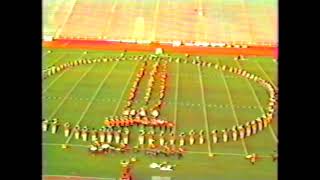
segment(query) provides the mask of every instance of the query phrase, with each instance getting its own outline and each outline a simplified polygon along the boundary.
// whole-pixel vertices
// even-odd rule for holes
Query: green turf
[[[151,179],[151,176],[169,176],[175,179],[197,179],[201,180],[218,179],[224,180],[239,179],[255,179],[264,180],[277,179],[277,164],[271,161],[270,157],[264,157],[253,166],[240,154],[245,154],[244,145],[250,153],[258,153],[258,155],[269,156],[271,152],[277,148],[277,144],[268,128],[264,131],[245,139],[243,145],[241,141],[215,144],[211,144],[212,153],[232,153],[241,155],[218,155],[212,159],[208,157],[208,144],[189,146],[185,147],[190,151],[197,152],[188,154],[182,159],[145,157],[143,154],[114,154],[103,156],[90,156],[85,147],[73,147],[65,151],[58,145],[66,142],[67,138],[63,136],[62,130],[58,130],[58,134],[43,133],[43,164],[44,174],[55,175],[72,175],[117,178],[120,174],[120,160],[134,156],[138,157],[138,162],[134,166],[134,176],[138,179]],[[254,119],[262,114],[259,103],[263,106],[263,110],[267,105],[268,95],[266,90],[255,83],[226,72],[221,72],[211,68],[201,68],[200,73],[196,65],[172,62],[168,66],[168,86],[165,98],[165,104],[161,112],[161,118],[171,121],[175,121],[175,107],[177,111],[177,132],[187,132],[192,129],[199,130],[206,130],[205,110],[207,114],[209,130],[229,128],[238,122],[241,124]],[[47,118],[57,117],[63,122],[68,121],[73,125],[80,121],[80,125],[98,128],[102,126],[104,117],[120,113],[126,101],[128,93],[136,74],[141,66],[141,62],[128,60],[123,62],[113,62],[83,65],[53,76],[43,81],[43,116]],[[277,85],[277,64],[269,58],[252,58],[238,63],[234,61],[232,57],[224,57],[202,57],[204,60],[236,67],[241,67]],[[47,49],[43,50],[43,68],[81,58],[106,57],[118,57],[122,52],[90,51],[86,54],[79,50],[53,49],[51,53],[47,54]],[[153,161],[160,162],[165,160],[178,165],[174,172],[162,172],[148,168],[148,164]],[[149,76],[146,76],[141,84],[142,94],[138,94],[139,100],[133,107],[137,107],[141,105]],[[72,139],[68,142],[72,145],[82,144],[88,146],[88,142]],[[126,56],[142,55],[147,53],[128,52]],[[271,126],[277,135],[277,118]],[[200,77],[202,77],[203,88],[205,102],[202,101],[202,93]],[[131,135],[133,145],[137,139]],[[171,55],[175,57],[184,57],[181,55]],[[228,90],[231,97],[232,105],[228,95]],[[149,71],[152,63],[147,66]],[[234,107],[236,118],[233,114]],[[176,97],[176,87],[178,93]]]

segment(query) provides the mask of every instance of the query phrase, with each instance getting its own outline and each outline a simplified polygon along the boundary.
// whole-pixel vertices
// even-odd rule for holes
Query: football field
[[[275,117],[271,126],[254,135],[241,140],[214,144],[209,140],[203,144],[185,145],[186,153],[183,158],[179,160],[173,157],[154,157],[146,156],[142,153],[114,153],[92,156],[88,151],[89,142],[77,140],[71,136],[65,137],[63,133],[63,127],[59,128],[56,135],[49,132],[43,133],[43,175],[94,177],[104,179],[118,179],[121,173],[120,160],[136,157],[137,161],[133,166],[133,174],[136,180],[150,180],[153,176],[170,177],[175,180],[235,180],[277,180],[277,163],[272,161],[271,155],[273,151],[277,149],[277,117]],[[210,139],[212,130],[220,130],[251,121],[264,114],[268,105],[269,95],[266,89],[254,82],[236,75],[207,67],[202,67],[189,63],[185,63],[185,60],[191,61],[197,57],[193,56],[187,57],[182,54],[169,54],[173,59],[168,65],[167,72],[168,76],[163,106],[160,111],[160,118],[177,124],[173,129],[177,135],[184,131],[187,135],[192,128],[197,132],[204,130],[206,139]],[[133,82],[142,64],[141,60],[135,60],[131,57],[142,56],[150,57],[151,53],[143,52],[127,52],[124,57],[128,60],[87,64],[68,69],[60,72],[43,80],[43,118],[49,119],[58,118],[60,123],[70,122],[71,126],[80,125],[98,129],[102,127],[105,117],[110,116],[121,115]],[[235,61],[232,56],[200,56],[201,60],[222,65],[244,69],[272,83],[277,88],[277,63],[270,58],[264,57],[251,57],[241,61]],[[111,58],[119,58],[122,52],[97,50],[89,50],[85,54],[83,50],[57,49],[51,49],[43,48],[43,69],[80,59]],[[149,168],[149,163],[167,161],[177,166],[173,172],[165,172]],[[137,142],[138,128],[131,128],[130,145],[135,145]],[[259,158],[255,165],[251,165],[244,155],[256,153]],[[143,93],[137,94],[134,107],[140,107],[143,103]],[[144,91],[143,87],[147,87],[148,81],[143,79],[138,89]],[[150,71],[155,62],[149,60],[146,69]],[[61,144],[67,144],[71,147],[67,149],[61,148]],[[215,157],[208,157],[209,153],[214,153]],[[176,62],[175,58],[180,58],[180,62]],[[155,96],[151,95],[151,103]]]

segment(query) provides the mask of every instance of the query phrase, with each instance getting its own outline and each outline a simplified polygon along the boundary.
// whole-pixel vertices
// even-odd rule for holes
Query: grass
[[[89,145],[81,140],[70,139],[71,149],[64,150],[58,145],[67,142],[62,130],[58,130],[58,134],[43,133],[43,174],[54,175],[69,175],[117,178],[120,174],[120,160],[135,156],[139,160],[134,166],[134,177],[140,180],[149,179],[153,176],[169,176],[175,179],[195,179],[199,180],[214,179],[228,180],[237,179],[255,179],[264,180],[277,179],[277,164],[273,162],[269,156],[273,150],[277,149],[277,144],[270,131],[266,129],[256,135],[245,139],[243,143],[249,152],[264,156],[253,167],[244,157],[245,151],[241,141],[216,144],[211,143],[210,147],[213,153],[223,153],[213,158],[208,157],[208,144],[187,146],[187,150],[195,153],[188,153],[183,159],[146,157],[142,154],[111,154],[104,156],[92,156],[88,154],[87,148],[80,146],[71,146],[76,144]],[[161,118],[171,121],[177,121],[176,132],[187,132],[192,129],[199,130],[208,130],[229,128],[236,124],[235,115],[241,124],[254,119],[262,114],[259,107],[261,103],[263,110],[267,105],[268,95],[266,90],[254,83],[228,73],[221,72],[210,68],[203,68],[199,71],[196,65],[171,62],[168,67],[168,86],[165,98],[165,104],[161,112]],[[120,113],[122,109],[135,76],[139,69],[140,61],[127,61],[123,62],[113,62],[85,65],[77,67],[53,76],[43,81],[43,118],[54,117],[59,118],[61,122],[69,121],[72,125],[79,124],[97,128],[102,126],[104,117]],[[251,58],[247,61],[235,62],[232,57],[200,57],[204,60],[245,69],[277,84],[277,64],[269,58]],[[81,58],[100,57],[100,56],[113,57],[119,56],[121,52],[95,51],[90,51],[86,54],[79,50],[53,49],[51,53],[46,54],[48,49],[44,49],[43,68]],[[148,168],[149,162],[160,162],[167,161],[177,165],[175,172],[162,172]],[[277,135],[277,118],[272,125],[273,130]],[[127,56],[139,55],[148,53],[127,52]],[[140,105],[143,95],[139,95],[140,100],[136,106]],[[132,143],[136,142],[136,137],[131,136]],[[147,85],[147,79],[143,80],[142,86]],[[184,57],[180,55],[171,54],[175,57]],[[227,90],[230,92],[231,102]],[[204,119],[207,114],[207,121]]]

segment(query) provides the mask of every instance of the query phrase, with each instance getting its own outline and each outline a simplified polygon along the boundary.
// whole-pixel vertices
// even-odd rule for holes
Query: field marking
[[[55,77],[55,79],[51,81],[47,87],[42,91],[42,94],[46,92],[59,78],[60,80],[60,76],[61,78],[62,76],[66,71],[65,69],[64,71],[59,74],[59,75]],[[80,56],[74,59],[79,59],[83,57],[84,55],[85,54],[80,54]],[[62,55],[64,56],[67,54]]]
[[[49,86],[45,86],[47,87],[42,91],[42,94],[44,94],[57,80],[61,78],[66,71],[61,72],[58,76],[56,76],[54,80],[51,81],[48,85]]]
[[[43,175],[41,176],[54,177],[59,177],[74,178],[88,179],[92,179],[107,180],[116,180],[116,178],[109,178],[95,177],[80,176],[63,175]]]
[[[278,88],[271,79],[268,74],[264,71],[263,67],[258,63],[260,62],[255,61],[255,62],[261,71],[273,86],[277,91],[278,89]]]
[[[120,98],[119,97],[117,105],[113,113],[113,116],[115,116],[117,111],[118,111],[119,107],[121,103],[121,99],[122,100],[125,93],[129,86],[130,82],[130,81],[133,77],[137,68],[139,64],[139,61],[137,61],[137,62],[134,69],[133,70],[131,74],[126,83],[125,88],[123,88]]]
[[[93,64],[89,69],[88,67],[88,70],[83,74],[82,75],[78,80],[67,93],[62,100],[58,105],[56,108],[51,114],[48,119],[51,119],[58,111],[64,103],[66,100],[78,85],[83,78],[90,72],[88,71],[91,71],[94,66]]]
[[[227,83],[224,77],[224,75],[222,71],[221,70],[217,70],[220,72],[221,77],[223,80],[225,87],[226,88],[229,101],[229,103],[230,103],[233,114],[233,116],[236,122],[237,126],[239,126],[239,121],[235,111],[233,103],[231,94]],[[241,138],[242,145],[246,154],[248,154],[248,151],[243,138],[242,140]],[[217,60],[219,64],[220,64],[219,60]]]
[[[210,154],[212,153],[211,144],[211,142],[209,134],[210,130],[209,132],[209,125],[207,117],[207,114],[206,105],[204,91],[202,76],[202,72],[201,71],[200,66],[198,66],[198,70],[200,83],[202,99],[203,110],[205,122],[206,130],[207,139],[208,143],[207,142],[208,146],[208,149]]]
[[[227,108],[231,108],[231,106],[227,104],[206,104],[206,106],[212,109],[218,109]],[[164,104],[173,105],[190,106],[191,106],[191,104],[187,102],[177,102],[177,103],[174,101],[166,101],[168,102],[164,102]],[[260,107],[256,106],[246,106],[234,105],[235,108],[240,109],[257,109]],[[118,102],[118,98],[100,98],[95,100],[102,101],[114,102]],[[69,97],[66,99],[71,99],[77,101],[79,100],[80,101],[84,99],[85,100],[89,101],[89,98],[81,97],[75,98],[77,97]],[[60,99],[64,97],[59,96],[45,96],[42,98],[51,99]],[[136,103],[143,102],[141,101],[136,101],[138,100],[134,101]],[[201,106],[202,108],[202,105]]]
[[[242,157],[246,156],[246,154],[232,153],[215,152],[213,154],[219,155],[232,156],[242,156]],[[90,145],[74,144],[67,144],[71,147],[72,147],[89,148],[90,146]],[[187,149],[186,153],[193,154],[208,154],[208,152],[198,151],[188,151]],[[61,146],[64,144],[54,143],[42,143],[42,146]],[[270,157],[272,156],[264,155],[257,155],[260,157]]]
[[[179,63],[177,63],[177,67],[176,69],[178,76],[176,76],[175,89],[175,100],[176,104],[175,102],[174,115],[174,123],[173,132],[176,133],[177,117],[177,111],[178,99],[178,95],[179,79],[179,72],[180,66],[179,68]]]
[[[56,63],[61,59],[67,55],[68,54],[64,53],[59,57],[55,59],[57,60],[53,61],[55,62],[51,64],[50,62],[50,65],[47,65],[46,68],[52,66]]]
[[[105,82],[109,77],[110,75],[113,71],[116,66],[119,62],[118,60],[116,63],[114,63],[108,73],[100,83],[90,100],[86,107],[82,113],[80,117],[75,126],[78,126],[83,119],[87,113],[89,109],[94,101],[96,97],[100,91],[102,87],[105,83]],[[69,136],[65,143],[66,144],[68,144],[72,137],[75,131],[72,131]]]

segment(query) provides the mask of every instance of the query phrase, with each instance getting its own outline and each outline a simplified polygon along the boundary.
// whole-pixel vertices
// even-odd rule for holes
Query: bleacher
[[[256,1],[222,0],[205,0],[201,1],[191,0],[141,0],[137,1],[125,0],[106,1],[104,0],[71,0],[67,1],[59,0],[44,0],[43,6],[44,21],[43,26],[44,34],[62,38],[89,39],[141,40],[165,41],[204,42],[244,44],[273,45],[278,43],[277,20],[277,0]]]

